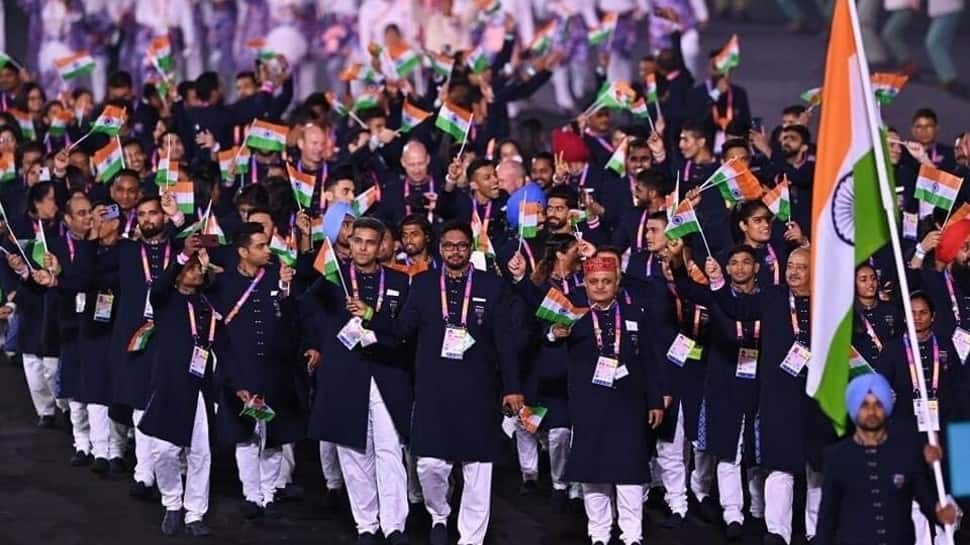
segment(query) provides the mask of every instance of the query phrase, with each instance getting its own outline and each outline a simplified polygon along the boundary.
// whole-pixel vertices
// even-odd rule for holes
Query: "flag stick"
[[[38,219],[37,222],[38,232],[38,236],[44,249],[44,253],[45,255],[49,253],[49,249],[44,229],[42,220]],[[41,263],[42,268],[46,269],[43,263]]]
[[[646,114],[651,133],[651,134],[656,132],[656,130],[654,122],[649,112],[649,104],[647,104],[646,107]]]
[[[93,131],[90,131],[73,143],[67,148],[68,153],[91,135]]]
[[[348,110],[348,116],[356,122],[360,127],[364,129],[368,129],[368,127],[365,122],[362,121],[353,111],[354,110]]]
[[[18,250],[28,268],[31,272],[34,270],[25,252],[17,240],[16,236],[13,232],[9,222],[8,217],[1,201],[0,203],[0,214],[9,236]]]
[[[337,263],[337,270],[339,279],[344,292],[346,297],[349,297],[349,292],[347,288],[346,283],[343,276],[340,264],[340,260],[337,258],[336,253],[335,247],[331,242],[330,246],[331,250],[334,254],[334,257]],[[327,239],[327,240],[329,244],[329,239]],[[351,263],[350,266],[354,266]]]
[[[457,157],[459,158],[461,157],[466,146],[469,132],[471,127],[474,120],[474,113],[472,113],[469,119],[469,122],[463,136],[462,143],[458,152]]]
[[[889,181],[879,122],[879,115],[873,105],[873,94],[868,64],[861,38],[861,31],[855,3],[848,0],[842,0],[846,1],[852,27],[854,43],[858,57],[857,64],[860,75],[870,139],[873,143],[873,151],[882,205],[887,219],[888,228],[904,310],[909,343],[916,362],[920,360],[920,349],[913,319],[909,284],[903,259],[899,234],[895,219],[897,210],[894,193],[890,190]],[[925,422],[930,422],[930,416],[925,376],[922,365],[915,365],[916,374],[923,414],[921,416]],[[947,497],[940,460],[932,464],[937,494],[941,505]],[[926,431],[928,444],[935,447],[940,445],[935,431]],[[945,525],[945,542],[952,545],[954,530],[953,525]]]
[[[121,144],[120,137],[120,136],[116,134],[115,137],[117,143],[121,152],[122,169],[126,169],[127,167],[126,162],[124,158],[123,148]]]
[[[685,199],[693,213],[695,211],[695,218],[697,222],[698,227],[701,238],[708,256],[714,257],[712,253],[707,240],[702,226],[699,218],[696,217],[696,213],[692,203],[689,199]]]
[[[594,102],[585,110],[580,114],[576,118],[581,117],[587,115],[596,109],[601,104],[602,100],[602,96],[598,96]]]

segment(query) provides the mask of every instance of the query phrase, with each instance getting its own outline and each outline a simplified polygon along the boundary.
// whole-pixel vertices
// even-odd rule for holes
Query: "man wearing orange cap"
[[[647,428],[656,429],[663,420],[663,403],[653,353],[650,320],[639,306],[618,300],[619,284],[619,264],[615,256],[600,255],[586,260],[584,267],[586,292],[591,308],[570,327],[555,324],[550,331],[550,337],[564,340],[570,353],[568,376],[570,397],[569,404],[573,427],[572,443],[567,466],[566,480],[583,483],[585,509],[588,519],[588,532],[593,545],[604,545],[609,542],[613,521],[613,499],[615,495],[620,538],[625,545],[640,544],[642,539],[643,483],[648,481],[650,433]]]

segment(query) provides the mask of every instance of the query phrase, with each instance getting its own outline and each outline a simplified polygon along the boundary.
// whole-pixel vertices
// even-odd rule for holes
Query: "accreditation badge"
[[[205,376],[205,370],[209,355],[209,350],[203,348],[198,346],[194,346],[190,362],[189,372],[194,376],[201,378]]]
[[[99,292],[97,295],[95,308],[93,316],[94,321],[101,322],[110,322],[112,316],[112,312],[114,296],[112,293]]]
[[[446,326],[441,350],[440,357],[453,360],[462,360],[465,352],[468,349],[474,344],[474,340],[465,328],[450,326]]]
[[[593,384],[612,388],[617,375],[618,361],[614,358],[600,356],[597,361],[592,380]]]
[[[928,402],[929,422],[925,419],[922,408],[922,399],[918,398],[913,400],[914,412],[917,420],[918,432],[925,433],[931,431],[938,432],[940,429],[938,401],[932,398]]]
[[[954,331],[952,338],[952,341],[957,352],[961,364],[964,364],[970,351],[970,332],[958,326]]]
[[[684,366],[691,353],[695,348],[696,342],[685,335],[679,333],[667,351],[667,357],[670,362],[680,367]]]
[[[759,355],[759,350],[751,348],[740,348],[738,354],[736,370],[736,378],[745,379],[755,379],[757,372],[757,366]]]
[[[795,341],[786,356],[780,366],[783,370],[792,376],[797,377],[808,363],[811,356],[810,350],[802,343]]]

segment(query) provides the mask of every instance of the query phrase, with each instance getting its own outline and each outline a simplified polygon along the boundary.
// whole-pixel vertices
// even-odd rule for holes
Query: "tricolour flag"
[[[421,62],[420,56],[415,51],[404,44],[396,44],[388,47],[388,54],[394,66],[397,75],[402,78],[406,77],[417,68],[420,66]]]
[[[288,128],[284,125],[276,124],[261,120],[255,120],[249,129],[245,142],[247,146],[267,152],[279,152],[284,150],[286,146],[286,139],[288,132]]]
[[[590,309],[583,307],[576,307],[561,291],[552,286],[548,291],[541,303],[535,314],[538,318],[566,326],[571,326],[585,315]]]
[[[626,172],[625,167],[626,156],[628,147],[628,140],[624,139],[616,148],[606,164],[606,168],[610,169],[620,176],[624,176]]]
[[[60,75],[63,80],[70,80],[93,72],[95,65],[95,61],[87,51],[81,51],[68,56],[55,59],[54,64]]]
[[[405,100],[402,110],[401,132],[406,133],[422,123],[432,115],[430,112],[425,111],[409,102]]]
[[[159,186],[169,186],[179,181],[179,166],[177,162],[171,161],[167,154],[166,156],[161,158],[158,163],[155,178],[155,183]]]
[[[15,108],[10,108],[8,111],[16,120],[19,126],[21,134],[26,140],[35,140],[37,136],[33,120],[29,113]]]
[[[253,52],[254,56],[259,60],[264,62],[272,60],[276,58],[276,52],[268,48],[267,41],[263,38],[254,38],[246,41],[246,47]]]
[[[598,93],[594,103],[600,108],[619,109],[630,109],[636,96],[635,92],[626,81],[616,81],[604,83]]]
[[[850,367],[848,362],[853,328],[855,292],[854,269],[889,241],[889,222],[882,206],[874,148],[885,144],[873,140],[869,114],[876,111],[872,96],[868,96],[862,74],[868,72],[860,38],[854,31],[855,3],[849,0],[836,0],[832,21],[822,91],[822,102],[826,105],[821,114],[816,169],[813,185],[811,338],[806,393],[816,400],[839,434],[845,431],[846,408],[844,398]]]
[[[850,345],[849,362],[849,381],[859,376],[876,372],[869,363],[854,347]]]
[[[323,242],[318,252],[313,264],[314,268],[329,281],[339,286],[343,285],[341,279],[339,268],[339,263],[329,238],[324,237]]]
[[[355,197],[351,203],[351,211],[357,218],[363,215],[381,200],[381,193],[379,184],[374,184]]]
[[[589,215],[587,211],[583,209],[569,209],[568,216],[571,227],[576,228],[578,227],[580,223],[589,221]]]
[[[481,45],[477,45],[473,50],[466,52],[465,62],[473,74],[477,74],[485,71],[489,65],[489,61],[487,53]]]
[[[875,73],[871,75],[871,82],[874,94],[881,105],[889,104],[899,93],[908,80],[908,76],[904,74],[888,73]]]
[[[606,41],[616,28],[619,15],[615,12],[606,12],[602,17],[599,24],[588,32],[587,38],[590,45],[598,45]]]
[[[801,93],[800,96],[801,100],[805,102],[811,106],[818,106],[821,102],[821,95],[822,87],[817,87],[815,88],[809,89]]]
[[[300,172],[287,163],[287,170],[294,196],[301,208],[309,208],[312,204],[312,199],[316,180],[314,174]]]
[[[124,168],[123,153],[120,145],[118,139],[113,138],[103,147],[94,153],[94,161],[97,173],[97,179],[103,183],[107,183],[111,181],[115,175]]]
[[[523,406],[519,414],[520,423],[527,432],[533,434],[537,433],[541,424],[541,423],[548,411],[547,407],[535,406]]]
[[[646,96],[647,103],[654,103],[658,102],[658,89],[656,80],[656,76],[654,73],[646,74],[645,83],[645,87],[644,91]]]
[[[380,96],[376,91],[367,90],[360,93],[354,100],[351,110],[355,112],[375,108],[379,106]]]
[[[0,155],[0,182],[8,182],[16,178],[15,159],[14,155],[11,153],[7,153]]]
[[[130,338],[127,349],[128,352],[138,352],[144,350],[147,346],[155,330],[155,326],[154,322],[150,320],[138,328]]]
[[[189,180],[177,180],[172,186],[172,191],[175,197],[178,209],[185,214],[191,214],[195,212],[195,204],[194,199],[195,195],[193,182]]]
[[[10,64],[16,67],[19,67],[19,64],[10,56],[4,52],[0,51],[0,69]]]
[[[476,0],[476,5],[483,15],[490,17],[496,16],[501,11],[502,5],[500,0]]]
[[[716,55],[714,58],[715,67],[719,73],[725,74],[740,65],[740,49],[738,36],[735,33]]]
[[[292,236],[285,239],[278,234],[274,234],[271,240],[270,247],[273,254],[277,255],[281,262],[289,267],[294,267],[297,261],[298,254],[296,246]]]
[[[952,208],[964,179],[923,163],[920,168],[914,193],[915,198],[919,200],[948,211]]]
[[[429,56],[432,68],[435,73],[444,78],[448,78],[453,70],[455,62],[454,57],[445,53],[430,53]]]
[[[451,136],[455,141],[464,141],[472,120],[472,113],[446,100],[440,108],[435,121],[435,126]]]
[[[339,75],[339,79],[344,82],[361,81],[368,83],[375,83],[380,80],[379,76],[372,66],[359,63],[353,63],[346,66]]]
[[[92,126],[91,132],[104,134],[112,137],[118,135],[126,116],[125,109],[111,105],[106,105]]]
[[[784,222],[788,222],[791,217],[791,213],[789,183],[787,179],[785,179],[763,195],[762,201],[769,209],[775,217],[777,219]]]
[[[649,118],[649,113],[647,105],[643,98],[639,98],[630,106],[630,111],[633,116],[640,119],[644,119]]]
[[[718,182],[717,186],[725,202],[733,206],[736,202],[755,200],[761,198],[763,191],[762,187],[758,179],[748,170],[744,170],[731,177],[726,179],[722,182]]]
[[[226,235],[219,223],[216,215],[211,213],[211,203],[210,208],[207,212],[205,220],[202,234],[215,237],[218,241],[219,245],[226,245],[228,242]],[[181,202],[180,204],[180,210],[181,208]]]
[[[64,110],[59,110],[52,118],[48,131],[48,135],[55,137],[60,137],[66,134],[67,125],[69,125],[73,118],[71,112]]]
[[[171,73],[174,67],[174,60],[172,54],[172,50],[168,34],[153,38],[149,45],[147,52],[147,57],[158,70],[165,74]]]
[[[534,55],[543,55],[548,52],[552,45],[555,34],[558,27],[558,21],[555,18],[545,25],[536,33],[534,38],[528,47],[529,51]]]
[[[477,211],[477,207],[473,207],[472,215],[470,225],[473,237],[472,246],[473,251],[481,251],[487,256],[495,256],[494,246],[491,241],[486,231],[486,229]]]
[[[668,239],[673,240],[680,239],[689,234],[700,232],[701,228],[693,208],[688,200],[684,200],[679,204],[669,220],[668,224],[665,229],[665,235]]]
[[[217,156],[220,169],[221,176],[223,180],[229,182],[233,180],[236,171],[234,171],[236,155],[238,148],[235,147],[218,152]]]
[[[541,211],[541,205],[537,202],[528,202],[524,201],[520,201],[519,216],[519,222],[518,231],[521,238],[526,239],[534,238],[538,233],[538,218]]]

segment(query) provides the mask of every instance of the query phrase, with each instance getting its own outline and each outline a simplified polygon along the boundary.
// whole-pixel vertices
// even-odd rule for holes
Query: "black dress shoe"
[[[520,486],[520,495],[525,496],[532,495],[536,493],[538,488],[536,480],[524,480]]]
[[[674,529],[679,528],[683,526],[685,520],[683,515],[677,513],[673,513],[667,517],[662,526],[667,529]]]
[[[375,534],[369,532],[365,532],[358,535],[357,541],[357,545],[377,545],[378,542]]]
[[[108,460],[104,458],[95,458],[91,466],[91,471],[97,475],[106,475],[110,470],[110,468]]]
[[[713,497],[708,496],[698,503],[698,509],[700,517],[705,522],[709,524],[718,524],[721,520],[721,512],[720,507]]]
[[[208,527],[203,521],[194,521],[185,525],[185,530],[188,535],[195,537],[206,537],[211,535],[211,531]]]
[[[764,536],[763,545],[787,545],[787,544],[783,537],[777,534],[769,533]]]
[[[263,514],[263,509],[256,502],[245,501],[240,508],[240,512],[244,519],[248,520],[252,520],[261,517]]]
[[[93,459],[90,455],[79,450],[78,449],[70,459],[70,465],[73,467],[80,467],[87,466],[91,464]]]
[[[294,483],[290,483],[284,487],[277,489],[274,495],[274,501],[280,502],[297,501],[301,501],[304,496],[304,490],[302,486]]]
[[[728,524],[726,528],[726,536],[729,541],[738,541],[742,538],[743,534],[743,528],[741,523],[735,521]]]
[[[409,545],[409,541],[406,535],[401,531],[393,531],[387,537],[386,535],[385,541],[387,545]]]
[[[568,495],[567,490],[562,490],[554,489],[550,499],[550,504],[553,511],[557,513],[561,513],[564,512],[568,503]]]
[[[161,526],[161,530],[164,535],[171,536],[176,535],[182,527],[182,514],[181,510],[166,510],[166,512]]]
[[[669,509],[664,498],[665,491],[663,487],[651,487],[647,495],[646,506],[649,508],[665,511]]]
[[[109,460],[111,474],[127,474],[129,470],[128,467],[123,458],[117,457]]]
[[[44,429],[56,429],[56,419],[54,415],[43,415],[38,418],[37,426]]]
[[[275,501],[266,504],[263,508],[263,517],[270,519],[278,519],[282,516]]]
[[[434,524],[431,530],[429,538],[429,545],[447,545],[448,534],[446,524]]]
[[[140,481],[133,481],[129,488],[129,495],[133,498],[143,500],[147,500],[151,499],[152,493],[152,487]]]
[[[347,498],[345,488],[330,489],[328,488],[325,493],[323,500],[325,508],[332,510],[336,510],[347,503]]]

